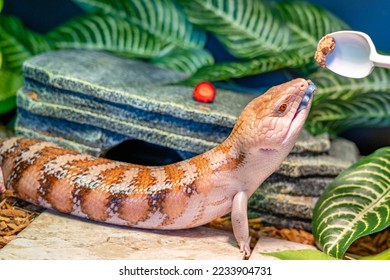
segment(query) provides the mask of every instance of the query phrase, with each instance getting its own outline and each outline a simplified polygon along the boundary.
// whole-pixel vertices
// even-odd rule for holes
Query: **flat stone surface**
[[[0,259],[17,259],[21,260],[44,259],[59,259],[63,260],[74,259],[168,259],[180,260],[203,259],[240,259],[244,258],[235,245],[234,236],[229,232],[203,227],[185,230],[166,231],[141,230],[98,223],[61,214],[49,210],[44,212],[30,225],[0,251]]]
[[[308,245],[279,239],[266,237],[261,237],[258,241],[256,245],[251,254],[250,260],[277,260],[278,258],[264,254],[264,253],[277,252],[287,250],[307,250],[305,249],[314,250],[319,250],[314,246]]]
[[[194,119],[206,122],[217,120],[223,125],[229,126],[235,123],[235,115],[241,111],[242,95],[234,96],[231,91],[221,90],[215,102],[211,104],[199,103],[193,100],[192,95],[193,88],[175,85],[185,78],[184,74],[165,69],[159,68],[151,64],[136,60],[123,59],[116,56],[100,52],[77,50],[65,50],[63,51],[50,52],[33,57],[24,64],[24,75],[32,89],[37,86],[42,90],[42,101],[59,104],[65,101],[67,96],[63,93],[72,94],[72,98],[66,99],[71,102],[80,101],[86,99],[106,101],[109,106],[116,104],[126,105],[151,112],[168,114],[183,119]],[[88,107],[94,109],[96,104],[90,105],[83,102],[82,106],[87,109]],[[57,100],[58,96],[63,96],[64,100]],[[212,106],[217,102],[221,106]],[[235,103],[237,97],[241,102]],[[221,98],[226,94],[228,98]]]

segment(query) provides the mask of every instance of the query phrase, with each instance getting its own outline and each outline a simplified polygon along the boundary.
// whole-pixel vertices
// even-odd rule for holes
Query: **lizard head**
[[[311,106],[312,97],[316,87],[312,82],[299,78],[277,86],[270,88],[267,92],[251,101],[243,111],[237,122],[233,132],[240,140],[241,148],[249,152],[255,150],[268,151],[283,150],[290,151],[303,127]]]

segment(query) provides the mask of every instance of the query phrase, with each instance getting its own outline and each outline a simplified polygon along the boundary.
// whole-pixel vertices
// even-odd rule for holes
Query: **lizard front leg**
[[[245,192],[238,192],[233,199],[232,211],[231,215],[233,230],[234,235],[238,243],[241,252],[244,252],[247,258],[251,253],[250,246],[250,241],[248,221],[247,214],[247,207],[248,197]]]

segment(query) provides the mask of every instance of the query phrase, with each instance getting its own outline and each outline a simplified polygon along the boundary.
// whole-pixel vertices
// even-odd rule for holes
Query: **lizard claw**
[[[242,243],[241,241],[239,245],[240,247],[240,252],[243,252],[245,257],[249,257],[251,253],[250,244],[250,242],[248,241],[242,241]]]

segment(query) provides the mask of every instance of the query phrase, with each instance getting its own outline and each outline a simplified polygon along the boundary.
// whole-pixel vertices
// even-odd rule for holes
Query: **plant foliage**
[[[156,39],[166,45],[170,45],[187,49],[195,48],[200,49],[204,47],[206,39],[205,32],[194,27],[188,20],[181,8],[174,1],[168,0],[146,0],[140,1],[118,0],[72,0],[82,7],[87,8],[87,11],[98,11],[104,14],[109,14],[117,18],[121,18],[127,21],[129,25],[136,26]]]
[[[206,65],[211,65],[214,63],[214,59],[212,55],[207,50],[203,49],[184,49],[176,48],[171,51],[165,55],[156,57],[150,60],[151,63],[167,68],[181,72],[186,73],[190,75],[196,72],[200,68],[204,67]]]
[[[15,93],[23,84],[23,79],[21,74],[10,71],[1,70],[0,73],[0,114],[5,113],[11,110],[16,106],[16,102]]]
[[[387,69],[376,68],[368,77],[361,79],[351,79],[337,75],[329,71],[321,70],[317,71],[308,77],[317,85],[317,90],[313,102],[313,109],[311,111],[306,124],[306,128],[314,134],[320,134],[326,132],[331,135],[336,136],[351,128],[360,127],[386,127],[390,125],[390,71]]]
[[[14,108],[16,104],[15,93],[23,85],[22,70],[22,65],[25,60],[38,53],[51,49],[50,43],[44,37],[25,28],[20,21],[16,17],[0,15],[0,47],[2,60],[0,74],[0,114],[6,113]]]
[[[249,2],[253,4],[244,5],[241,1],[236,0],[226,1],[207,1],[203,0],[193,1],[178,1],[183,4],[191,22],[204,28],[215,35],[230,52],[237,57],[240,61],[217,64],[202,68],[184,83],[193,85],[202,80],[218,81],[264,73],[287,68],[299,69],[306,72],[312,70],[314,61],[313,57],[319,39],[326,34],[338,30],[347,28],[346,24],[324,9],[305,2],[294,2],[266,3],[260,0]],[[256,22],[255,26],[266,34],[271,33],[276,37],[261,36],[258,30],[252,28],[253,22]],[[236,40],[230,43],[225,37],[229,34]],[[201,18],[201,14],[208,15]],[[246,15],[243,19],[239,15]],[[256,5],[255,9],[250,5]]]
[[[351,243],[360,237],[380,231],[390,226],[390,147],[386,147],[378,150],[374,153],[361,160],[340,174],[330,185],[320,197],[315,207],[313,215],[313,233],[321,248],[328,254],[337,258],[342,258]]]
[[[314,110],[310,113],[306,127],[310,131],[314,134],[318,134],[326,132],[331,135],[336,136],[349,129],[359,127],[390,127],[390,93],[375,93],[359,94],[350,98],[348,102],[338,99],[327,102],[322,102],[317,105]]]
[[[196,0],[192,1],[178,0],[182,4],[190,21],[195,24],[214,34],[233,55],[239,58],[254,58],[266,54],[277,54],[286,49],[289,41],[289,31],[278,16],[274,13],[272,7],[266,1],[252,0],[221,0],[217,1],[209,0]]]
[[[126,57],[135,57],[145,59],[153,59],[153,62],[163,67],[179,70],[189,74],[196,72],[198,68],[214,63],[212,56],[204,47],[206,40],[206,33],[202,30],[197,29],[187,18],[181,7],[171,0],[152,0],[138,1],[116,0],[112,1],[104,0],[73,0],[88,11],[85,15],[71,20],[61,25],[46,35],[37,34],[25,28],[21,22],[16,17],[0,16],[0,44],[2,65],[0,79],[0,115],[14,108],[16,91],[22,84],[22,63],[32,56],[46,51],[60,49],[71,48],[108,51]]]
[[[308,77],[313,81],[314,81],[318,89],[317,90],[313,101],[315,105],[335,100],[347,101],[354,98],[358,95],[363,95],[367,93],[380,92],[390,93],[390,70],[381,68],[376,68],[368,77],[360,79],[352,79],[335,74],[327,70],[320,69]]]
[[[48,34],[48,36],[54,43],[57,48],[61,49],[66,48],[97,50],[103,50],[121,54],[133,57],[137,57],[150,58],[166,52],[167,44],[151,36],[135,25],[129,25],[127,21],[117,17],[105,14],[104,15],[94,14],[88,14],[88,15],[77,18],[64,24]]]

